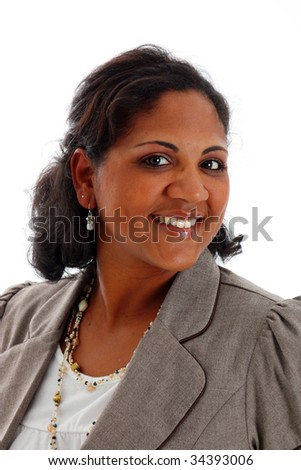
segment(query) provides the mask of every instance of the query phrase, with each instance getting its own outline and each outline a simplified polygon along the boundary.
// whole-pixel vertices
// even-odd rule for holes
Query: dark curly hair
[[[72,102],[68,119],[69,128],[60,146],[60,155],[54,159],[53,163],[42,172],[34,188],[31,223],[31,228],[33,232],[31,250],[31,263],[39,274],[45,278],[54,281],[60,279],[68,268],[83,268],[94,263],[96,252],[96,242],[93,233],[86,231],[86,210],[78,203],[71,176],[70,159],[77,148],[83,148],[93,163],[98,166],[104,161],[107,152],[119,138],[129,131],[134,120],[138,113],[152,109],[161,95],[168,91],[198,90],[213,103],[227,135],[229,130],[229,108],[225,99],[199,71],[186,61],[176,58],[163,48],[147,44],[121,54],[93,71],[79,84]],[[240,252],[242,237],[233,238],[223,223],[218,233],[209,246],[210,253],[224,260]]]

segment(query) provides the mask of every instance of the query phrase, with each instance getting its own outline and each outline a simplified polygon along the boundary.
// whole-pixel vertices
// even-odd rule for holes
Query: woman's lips
[[[159,216],[158,218],[158,222],[160,223],[164,223],[167,225],[171,225],[173,226],[181,229],[185,228],[190,228],[196,224],[197,220],[196,218],[184,218],[173,216],[172,217],[166,216]]]
[[[168,216],[164,215],[150,215],[151,222],[152,221],[159,225],[162,229],[166,229],[169,234],[173,233],[177,235],[184,235],[185,239],[190,235],[192,231],[195,231],[196,227],[203,223],[204,219],[204,216],[192,217],[181,217],[173,215]]]

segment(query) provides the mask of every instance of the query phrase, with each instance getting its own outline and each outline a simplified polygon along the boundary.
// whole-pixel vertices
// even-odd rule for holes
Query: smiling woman
[[[228,199],[229,185],[226,166],[227,148],[225,131],[213,104],[199,92],[194,91],[169,91],[159,98],[153,110],[146,113],[141,112],[133,122],[131,130],[123,137],[107,152],[105,162],[95,170],[84,149],[78,149],[73,153],[71,166],[78,202],[84,204],[82,197],[83,192],[91,208],[101,212],[99,217],[98,260],[100,266],[106,265],[105,256],[119,264],[119,258],[126,268],[132,267],[142,272],[154,273],[163,270],[171,276],[194,265],[205,247],[209,245],[217,233],[223,219]],[[143,239],[139,241],[133,232],[132,220],[139,222],[145,230]],[[112,242],[103,247],[105,235],[110,237]],[[118,224],[116,218],[116,210],[124,223]],[[114,222],[109,224],[105,221],[110,220]],[[119,243],[122,236],[124,243]]]
[[[152,184],[154,176],[154,165],[148,165],[162,148],[173,152],[171,156],[166,155],[167,161],[179,154],[179,150],[173,140],[183,123],[194,132],[194,140],[202,138],[201,132],[211,134],[208,150],[204,148],[189,148],[185,141],[185,151],[203,152],[194,154],[198,158],[204,157],[212,145],[222,140],[221,150],[227,151],[226,138],[229,126],[229,108],[222,95],[188,63],[173,58],[160,48],[143,47],[121,55],[93,72],[79,85],[72,104],[69,116],[69,129],[62,143],[62,157],[42,175],[36,187],[32,215],[32,226],[34,232],[32,264],[48,280],[59,280],[67,267],[85,267],[95,260],[96,246],[94,232],[86,234],[85,221],[85,211],[89,203],[94,215],[100,215],[105,204],[96,204],[80,191],[76,196],[71,173],[71,169],[80,152],[86,156],[89,162],[100,171],[107,170],[110,152],[115,157],[112,171],[108,178],[103,178],[99,185],[100,189],[106,184],[106,193],[111,193],[116,186],[117,170],[123,173],[127,164],[124,153],[128,148],[120,149],[122,142],[130,142],[132,158],[136,158],[136,168],[149,167],[148,179]],[[218,235],[218,241],[212,237],[209,250],[224,259],[240,251],[240,237],[232,241],[224,225]],[[123,200],[132,185],[126,176],[120,189]],[[198,129],[194,121],[196,113],[203,127]],[[163,145],[162,135],[172,141]],[[202,168],[211,162],[199,161]],[[158,126],[158,118],[163,109],[164,113]],[[164,121],[166,132],[159,131]],[[192,180],[187,180],[186,185],[192,188]],[[106,230],[111,226],[107,222],[102,229]],[[156,148],[150,145],[150,141],[157,142]],[[179,98],[175,101],[172,97],[168,100],[170,94]],[[219,157],[214,165],[223,163]],[[119,200],[114,210],[119,211]],[[194,97],[198,97],[198,102],[194,104]],[[138,172],[133,178],[140,178]]]
[[[229,108],[222,95],[191,65],[154,46],[144,46],[120,55],[92,72],[78,87],[69,113],[69,127],[61,146],[61,155],[42,174],[36,185],[32,213],[32,264],[47,281],[13,286],[0,297],[1,330],[0,371],[5,377],[0,386],[6,405],[0,417],[0,447],[14,449],[291,449],[301,445],[301,364],[299,347],[301,335],[301,305],[297,300],[284,301],[217,265],[215,257],[225,259],[240,252],[241,237],[233,238],[223,222],[229,194],[227,135],[229,128]],[[68,268],[78,268],[77,274],[70,274]]]

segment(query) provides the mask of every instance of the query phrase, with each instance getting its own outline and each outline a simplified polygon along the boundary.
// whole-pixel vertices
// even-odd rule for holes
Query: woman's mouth
[[[171,225],[178,228],[190,228],[196,224],[197,220],[196,218],[186,219],[184,219],[179,217],[171,216],[173,217],[165,216],[159,216],[158,221],[159,223],[163,223],[167,225]]]
[[[171,216],[151,215],[151,220],[156,223],[163,228],[167,229],[169,233],[172,232],[179,234],[183,234],[187,237],[191,232],[193,230],[195,230],[197,225],[201,224],[204,220],[204,216],[192,217],[180,217],[172,215]]]

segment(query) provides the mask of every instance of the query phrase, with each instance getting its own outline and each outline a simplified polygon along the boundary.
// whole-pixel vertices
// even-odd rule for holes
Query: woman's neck
[[[112,325],[117,322],[132,322],[142,320],[141,316],[153,318],[156,314],[166,295],[175,277],[176,273],[167,272],[150,266],[137,263],[122,263],[113,256],[107,256],[106,250],[102,250],[102,255],[97,258],[97,273],[95,286],[91,301],[94,311],[101,311],[106,316],[105,321]]]

